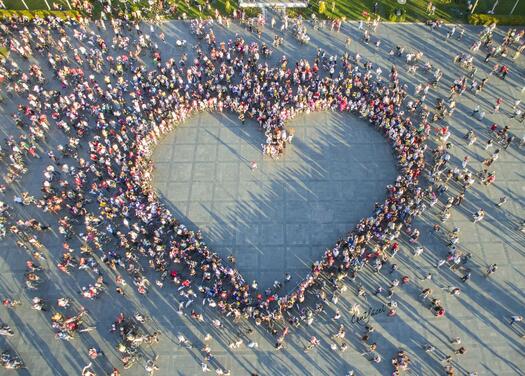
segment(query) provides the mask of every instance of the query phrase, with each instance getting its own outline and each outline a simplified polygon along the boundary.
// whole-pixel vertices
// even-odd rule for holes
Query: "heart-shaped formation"
[[[18,310],[2,319],[1,332],[29,363],[27,367],[61,373],[105,373],[115,365],[127,369],[138,364],[152,374],[161,367],[189,374],[214,371],[218,374],[253,372],[274,374],[345,373],[357,365],[356,372],[403,372],[412,364],[424,374],[435,368],[435,341],[448,351],[447,373],[463,362],[466,347],[489,348],[491,344],[472,333],[471,327],[499,333],[489,357],[506,360],[506,369],[519,370],[511,336],[521,334],[520,315],[507,319],[510,307],[520,299],[508,260],[519,262],[520,197],[515,179],[504,174],[517,162],[512,122],[523,119],[520,103],[511,92],[496,99],[493,116],[483,121],[482,110],[505,85],[510,50],[519,57],[520,34],[513,30],[492,35],[494,27],[487,27],[471,48],[488,50],[484,61],[499,60],[495,67],[485,65],[481,73],[497,81],[484,95],[473,68],[479,55],[460,54],[454,58],[461,69],[453,83],[447,104],[440,79],[449,66],[434,67],[432,61],[455,52],[445,46],[435,54],[413,38],[422,27],[384,25],[385,31],[372,36],[375,46],[366,44],[379,19],[372,25],[345,23],[343,33],[335,30],[313,30],[311,39],[336,55],[329,56],[315,45],[301,46],[283,39],[273,26],[257,36],[239,37],[244,22],[219,26],[212,20],[190,22],[199,29],[191,52],[173,39],[187,31],[187,22],[148,24],[112,19],[110,29],[95,31],[92,23],[64,21],[52,16],[45,20],[20,18],[0,22],[1,45],[10,49],[10,57],[0,60],[0,92],[8,132],[0,157],[5,162],[0,207],[0,238],[6,237],[2,267],[5,275],[2,306]],[[179,155],[178,162],[169,167],[167,191],[157,191],[154,152],[169,152],[164,169]],[[373,156],[379,145],[367,136],[349,140],[360,126],[381,139],[380,159],[389,169],[395,160],[399,169],[380,180],[385,169]],[[408,100],[408,87],[399,83],[395,65],[383,75],[385,61],[402,61],[416,88]],[[365,45],[356,46],[378,65],[343,52],[356,51],[351,38],[364,33]],[[205,216],[233,218],[233,227],[209,229]],[[185,196],[170,187],[181,187],[178,176],[193,183],[186,190],[186,213],[176,206]],[[494,188],[495,172],[487,171],[498,158],[503,158],[503,182]],[[213,181],[212,176],[231,182],[223,192],[194,182]],[[24,367],[16,355],[3,354],[4,368]],[[193,143],[169,143],[169,135],[193,134]],[[456,108],[463,123],[453,133],[447,124]],[[291,36],[304,33],[307,26],[302,18],[293,21]],[[233,231],[237,249],[224,247],[212,237],[230,238]],[[492,124],[489,135],[474,131],[489,121],[503,122],[505,128]],[[446,41],[465,48],[462,29],[457,41],[451,28]],[[59,351],[48,351],[52,341],[71,341],[78,336],[83,340],[63,344]],[[428,332],[446,312],[447,329]],[[310,58],[291,63],[278,52],[297,54]],[[203,119],[230,122],[202,130]],[[493,294],[502,304],[485,311],[491,297],[478,291]],[[262,214],[255,229],[246,210]],[[237,175],[221,165],[224,161],[237,164]],[[224,203],[239,192],[233,212]],[[215,204],[191,211],[202,203],[199,195]],[[269,200],[285,207],[282,213],[266,204]],[[217,43],[212,27],[222,36],[232,40]],[[415,364],[404,349],[422,355]],[[367,195],[372,181],[380,196]],[[256,276],[244,269],[252,259]],[[472,257],[491,263],[483,274],[483,266]],[[307,256],[298,261],[293,253],[302,250]],[[497,116],[501,104],[515,103]],[[353,175],[365,169],[374,178]],[[288,182],[272,182],[273,172]],[[429,119],[438,126],[432,139]],[[441,289],[443,281],[462,284]],[[275,53],[264,44],[274,38]],[[437,41],[443,30],[427,35]],[[356,200],[360,208],[347,216]],[[482,161],[482,170],[467,164]],[[501,229],[508,239],[493,235]],[[463,145],[454,146],[465,132]],[[147,346],[159,343],[161,352]],[[431,60],[422,64],[423,51]],[[494,317],[490,329],[482,325]],[[302,177],[321,183],[309,185]],[[371,334],[380,327],[384,335]],[[485,145],[474,145],[478,136]],[[357,334],[361,341],[347,341]],[[401,31],[401,37],[386,36]]]
[[[329,58],[320,52],[313,63],[303,60],[290,67],[286,57],[275,67],[260,63],[261,55],[269,55],[268,48],[236,37],[234,41],[219,44],[209,39],[210,53],[196,49],[197,58],[191,63],[183,59],[177,65],[173,58],[163,63],[160,52],[154,48],[153,56],[155,68],[149,71],[136,59],[139,53],[107,58],[111,73],[119,78],[114,86],[108,76],[104,89],[92,79],[85,81],[83,69],[60,68],[63,62],[50,61],[52,68],[58,71],[63,85],[83,94],[81,100],[62,99],[51,107],[50,115],[66,133],[71,134],[70,123],[74,123],[78,138],[72,138],[60,150],[65,158],[72,156],[80,160],[77,167],[61,166],[62,170],[74,178],[70,181],[54,182],[55,171],[52,165],[45,171],[43,206],[53,214],[65,209],[64,200],[69,200],[67,207],[74,216],[84,218],[86,231],[82,233],[85,250],[92,245],[99,250],[102,237],[96,228],[105,218],[108,222],[107,232],[115,235],[123,255],[113,251],[104,254],[104,260],[113,267],[125,258],[140,293],[147,291],[147,284],[138,264],[137,254],[148,256],[150,266],[161,273],[163,279],[169,276],[181,289],[191,286],[190,277],[200,274],[203,281],[199,289],[207,298],[208,303],[236,316],[244,315],[266,322],[277,312],[281,313],[304,300],[306,291],[316,283],[323,272],[336,283],[350,271],[358,270],[367,258],[381,257],[414,213],[423,193],[418,186],[418,177],[424,165],[424,143],[429,130],[423,117],[421,126],[415,127],[409,118],[404,118],[401,108],[407,93],[399,83],[395,66],[391,71],[389,81],[368,69],[362,72],[350,60],[347,54],[338,62],[337,58]],[[233,113],[242,122],[249,118],[257,123],[267,138],[262,149],[269,157],[278,158],[292,140],[294,132],[285,125],[298,115],[322,111],[352,113],[366,120],[391,143],[402,173],[389,188],[386,200],[376,206],[373,215],[360,221],[356,227],[323,254],[323,258],[313,264],[309,273],[290,294],[280,296],[276,290],[263,294],[253,289],[234,266],[225,262],[207,246],[199,232],[195,233],[179,222],[159,198],[152,184],[153,163],[151,157],[157,143],[177,126],[201,111]],[[29,106],[21,107],[27,117],[40,126],[34,130],[37,138],[48,125],[47,114],[37,114]],[[98,202],[95,214],[90,214],[83,192],[88,186]],[[78,152],[80,138],[89,137],[89,161],[80,158]],[[60,231],[68,237],[72,226],[70,218],[60,218]],[[31,67],[39,81],[45,81],[40,69]],[[148,47],[148,41],[141,36],[138,50]],[[92,126],[84,119],[94,114],[98,121]],[[60,97],[60,92],[45,92],[48,98]],[[58,265],[67,272],[68,258]],[[100,51],[106,51],[104,42],[99,40]],[[123,79],[126,72],[134,76],[129,80]]]
[[[279,68],[265,66],[258,70],[238,69],[223,64],[217,70],[211,58],[201,52],[197,63],[187,71],[187,85],[179,74],[167,80],[164,75],[168,70],[159,69],[158,78],[166,87],[165,91],[144,93],[142,108],[156,102],[155,97],[168,98],[169,104],[163,114],[156,114],[156,120],[136,129],[136,139],[130,146],[125,172],[133,177],[126,182],[128,189],[138,194],[139,218],[149,225],[154,247],[152,252],[167,253],[171,261],[186,264],[183,268],[171,274],[180,281],[177,273],[185,271],[194,276],[200,268],[209,286],[201,286],[201,291],[215,299],[222,310],[233,310],[237,314],[247,313],[261,320],[270,312],[282,312],[304,301],[306,291],[315,284],[321,274],[326,271],[336,281],[344,276],[349,270],[361,268],[365,258],[382,257],[405,223],[409,221],[422,190],[418,186],[418,178],[424,165],[424,142],[426,138],[425,127],[414,127],[410,119],[401,117],[401,105],[407,94],[399,84],[396,69],[392,68],[390,82],[374,80],[371,73],[362,74],[345,58],[339,74],[333,78],[323,77],[317,64],[300,61],[293,70],[288,68],[285,60]],[[391,142],[399,162],[401,173],[396,182],[388,187],[388,195],[383,204],[377,206],[372,216],[361,220],[355,229],[325,252],[322,259],[312,265],[311,271],[292,293],[282,297],[275,293],[254,296],[249,285],[235,268],[222,262],[218,256],[207,247],[199,233],[195,234],[176,221],[157,198],[152,183],[152,151],[161,138],[198,111],[233,111],[242,120],[246,117],[256,120],[268,137],[264,149],[274,155],[281,153],[288,138],[281,135],[286,132],[285,123],[298,114],[319,111],[352,112],[366,119]],[[166,240],[173,225],[176,232]],[[152,218],[161,218],[161,223],[152,223]],[[166,269],[164,261],[158,265],[158,269]],[[144,112],[154,112],[155,107],[151,107]]]

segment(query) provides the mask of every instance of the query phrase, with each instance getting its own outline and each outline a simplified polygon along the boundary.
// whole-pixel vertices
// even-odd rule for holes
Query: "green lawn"
[[[215,9],[219,10],[220,14],[225,15],[230,15],[238,6],[237,0],[213,0],[210,8],[206,7],[206,0],[193,0],[189,1],[183,0],[167,0],[168,6],[174,6],[175,12],[168,11],[161,13],[164,17],[180,19],[185,14],[188,19],[199,18],[206,18],[215,15]],[[150,7],[147,0],[140,0],[134,3],[130,2],[131,6],[125,7],[123,3],[117,1],[113,1],[113,6],[114,14],[116,15],[125,11],[126,10],[130,11],[140,10],[142,15],[146,17],[154,16],[158,11]],[[100,3],[96,0],[92,0],[94,7],[94,17],[99,18],[101,9]],[[199,3],[201,6],[200,11],[198,5]]]
[[[291,16],[301,15],[308,18],[314,14],[321,18],[344,18],[352,20],[364,19],[362,12],[366,11],[370,13],[375,2],[374,0],[325,0],[326,8],[324,14],[319,14],[319,0],[310,0],[308,8],[295,8],[288,11]],[[179,18],[185,13],[188,18],[201,18],[215,15],[214,9],[218,9],[222,15],[230,15],[238,6],[238,0],[210,0],[211,8],[206,7],[206,0],[168,0],[169,4],[176,6],[176,12],[167,13],[163,14],[168,17]],[[405,22],[425,22],[429,17],[426,12],[428,0],[407,0],[406,5],[399,5],[396,0],[378,0],[379,7],[378,13],[384,20],[388,20],[391,13],[397,8],[403,8],[406,12]],[[434,18],[439,18],[449,22],[467,22],[467,9],[466,0],[433,0],[437,9]],[[135,3],[131,2],[131,10],[141,9],[143,17],[151,17],[155,12],[150,9],[147,0],[141,0]],[[496,14],[508,15],[516,0],[500,0],[495,10]],[[495,0],[480,0],[476,12],[485,13],[492,9]],[[44,0],[25,0],[30,9],[48,9]],[[25,9],[21,0],[3,0],[8,9]],[[520,16],[525,16],[525,0],[520,1],[513,15]],[[124,4],[117,0],[113,0],[113,4],[116,16],[124,10]],[[54,3],[60,5],[64,9],[68,9],[66,0],[47,0],[52,8]],[[99,17],[101,8],[98,0],[91,0],[94,5],[94,16]],[[248,11],[249,15],[257,14],[257,9],[251,8]],[[196,4],[201,4],[201,10]]]
[[[28,6],[30,10],[48,10],[47,6],[44,0],[24,0]],[[5,5],[7,9],[14,10],[24,10],[26,9],[21,0],[3,0]],[[52,10],[55,10],[52,5],[56,4],[61,7],[61,10],[68,10],[69,8],[67,4],[66,0],[47,0]]]
[[[516,1],[514,0],[504,0],[499,2],[495,9],[495,14],[508,15],[512,9]],[[476,12],[481,13],[485,13],[491,10],[495,2],[496,1],[488,1],[480,1],[478,7],[476,8]],[[517,16],[525,16],[525,0],[520,0],[513,14]]]
[[[299,14],[308,17],[315,13],[317,17],[330,18],[363,19],[363,12],[367,10],[370,14],[375,0],[362,0],[358,1],[346,0],[325,0],[326,10],[324,14],[319,14],[319,0],[310,0],[309,7],[301,9],[294,9],[289,11],[292,15]],[[397,8],[401,8],[406,10],[406,22],[423,22],[430,18],[426,12],[428,0],[407,0],[406,5],[399,5],[396,0],[378,0],[378,13],[384,19],[388,20],[390,14]],[[432,1],[436,7],[436,12],[434,17],[442,19],[448,22],[466,22],[467,10],[467,4],[466,0],[453,0],[449,1],[437,0]],[[498,5],[495,10],[495,14],[509,14],[516,0],[500,0]],[[495,0],[480,0],[475,12],[484,13],[492,9]],[[525,0],[521,0],[513,14],[518,15],[525,16]],[[333,11],[333,6],[335,3],[335,10]]]
[[[204,17],[213,16],[215,13],[215,8],[217,8],[222,15],[231,15],[234,9],[238,8],[238,2],[234,0],[216,0],[212,2],[212,8],[208,9],[205,5],[206,2],[203,0],[192,1],[176,0],[172,0],[168,2],[177,7],[177,11],[174,16],[178,18],[184,13],[190,18]],[[198,9],[197,3],[201,5],[202,12]]]

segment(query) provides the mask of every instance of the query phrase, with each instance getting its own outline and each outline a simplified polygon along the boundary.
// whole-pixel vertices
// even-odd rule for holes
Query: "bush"
[[[405,22],[406,18],[406,11],[407,10],[398,8],[393,10],[392,10],[389,15],[388,20],[391,22]]]
[[[61,11],[35,10],[32,11],[28,10],[0,10],[0,19],[10,19],[14,17],[25,17],[31,20],[35,18],[45,18],[49,16],[52,16],[60,18],[64,20],[73,18],[76,19],[81,16],[80,12],[75,10]]]
[[[322,14],[326,12],[326,5],[325,1],[320,1],[318,6],[318,10],[319,14]]]
[[[253,18],[259,16],[260,12],[260,8],[254,7],[246,7],[248,8],[243,8],[246,18]]]
[[[473,14],[468,17],[469,23],[475,25],[489,25],[495,23],[501,25],[507,25],[516,26],[525,25],[525,16],[515,15],[500,15],[478,14]]]
[[[291,8],[287,8],[286,11],[287,16],[290,18],[296,18],[301,14],[296,10],[298,9]]]

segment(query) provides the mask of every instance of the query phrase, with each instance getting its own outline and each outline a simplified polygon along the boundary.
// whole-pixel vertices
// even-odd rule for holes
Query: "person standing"
[[[516,108],[513,112],[511,116],[508,117],[512,118],[519,118],[522,114],[522,110],[520,108]]]
[[[506,80],[505,79],[509,72],[509,68],[505,65],[503,65],[499,70],[500,76],[502,80]]]
[[[503,103],[503,99],[501,98],[497,98],[496,102],[494,106],[494,110],[493,113],[498,113],[501,105]]]
[[[466,348],[463,346],[453,352],[457,355],[462,355],[466,353],[467,352]]]
[[[504,196],[500,198],[498,203],[495,205],[498,207],[500,207],[507,202],[507,198],[508,197]]]
[[[471,279],[471,273],[469,270],[462,278],[461,276],[461,280],[464,284],[465,283]]]
[[[462,169],[464,170],[466,169],[468,164],[470,160],[469,156],[465,156],[462,162]]]
[[[485,276],[488,277],[494,273],[496,272],[497,268],[497,264],[493,264],[488,267],[487,272]]]
[[[485,213],[483,209],[479,209],[476,213],[473,214],[473,222],[476,223],[484,219]]]

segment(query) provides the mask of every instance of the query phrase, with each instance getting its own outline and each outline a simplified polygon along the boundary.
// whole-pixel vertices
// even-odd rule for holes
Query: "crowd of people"
[[[454,207],[460,205],[466,190],[477,182],[493,184],[496,172],[487,170],[496,161],[500,148],[487,160],[481,172],[450,165],[450,129],[437,125],[439,120],[452,115],[472,76],[462,75],[453,83],[448,100],[439,100],[434,108],[426,104],[427,95],[439,82],[443,73],[422,62],[422,53],[407,53],[400,46],[393,53],[411,66],[420,66],[429,72],[429,81],[412,95],[407,84],[401,84],[396,64],[384,76],[381,68],[346,51],[339,57],[318,49],[315,59],[290,62],[284,55],[274,67],[266,61],[273,51],[266,44],[248,43],[240,34],[227,41],[217,41],[210,21],[192,21],[191,30],[201,41],[191,54],[182,53],[180,58],[165,56],[153,29],[134,21],[110,19],[110,38],[100,36],[83,18],[65,21],[51,16],[45,19],[14,18],[0,22],[0,34],[14,57],[1,60],[0,79],[4,95],[21,99],[12,118],[20,134],[8,136],[2,155],[8,167],[2,191],[28,173],[33,159],[47,159],[39,198],[25,192],[14,200],[19,205],[36,207],[56,217],[56,225],[45,224],[34,218],[17,218],[9,204],[2,202],[0,208],[2,236],[12,232],[17,238],[17,244],[31,251],[31,260],[27,261],[26,287],[38,294],[43,271],[38,264],[43,258],[39,233],[55,227],[65,243],[56,268],[67,275],[77,269],[91,272],[95,280],[79,292],[84,299],[95,300],[110,285],[123,296],[129,279],[139,294],[147,295],[152,286],[174,285],[180,294],[179,313],[188,311],[193,319],[203,321],[202,308],[193,303],[198,299],[235,320],[248,319],[269,329],[276,339],[275,348],[282,349],[289,327],[313,319],[308,304],[316,304],[315,311],[322,312],[325,299],[308,302],[307,292],[330,290],[335,298],[347,288],[345,281],[355,281],[356,273],[368,266],[379,272],[383,265],[391,263],[400,246],[399,239],[404,233],[416,244],[421,233],[411,221],[441,200],[446,202],[442,211],[443,223]],[[372,215],[364,219],[314,263],[305,279],[289,294],[282,293],[280,282],[265,291],[245,280],[233,262],[221,259],[206,243],[199,231],[191,231],[174,217],[158,197],[152,184],[153,164],[151,157],[157,142],[191,116],[202,111],[231,112],[237,115],[241,124],[251,119],[267,137],[262,152],[275,159],[282,156],[295,133],[285,124],[299,114],[317,111],[349,112],[364,119],[388,139],[397,157],[399,176],[388,188],[386,201],[376,204]],[[480,36],[492,59],[512,49],[523,51],[523,32],[509,31],[501,47],[492,40],[492,25]],[[122,336],[124,366],[136,359],[129,349],[138,339],[157,340],[135,332],[135,327],[122,318],[115,323]],[[67,340],[79,327],[83,313],[68,317],[59,313],[50,318],[58,338]],[[449,250],[445,263],[462,266],[469,257],[457,248],[460,228],[447,234]],[[422,293],[436,316],[444,316],[445,310],[429,289]],[[397,305],[392,295],[400,283],[396,278],[388,288],[388,316],[396,316]],[[402,350],[392,361],[396,374],[409,367],[410,359]],[[472,58],[462,54],[455,60],[471,73],[475,68]],[[57,128],[63,135],[54,150],[45,148]],[[33,300],[33,309],[45,311],[45,299],[37,296]],[[463,187],[456,197],[447,194],[453,183]],[[157,273],[153,284],[143,266],[144,262]],[[303,23],[298,23],[297,33],[303,40],[307,32]],[[378,364],[381,358],[374,348],[366,353]],[[506,130],[502,149],[515,140]],[[307,352],[320,344],[313,336],[306,348]],[[68,299],[57,301],[57,308],[68,309]],[[158,368],[151,359],[146,370],[153,374]],[[473,216],[476,223],[483,219],[482,209]],[[509,70],[494,69],[504,79]],[[94,374],[90,365],[83,370],[84,375]],[[451,294],[458,295],[461,289],[451,286]],[[435,148],[429,147],[428,139],[436,139]],[[363,39],[371,39],[368,28]],[[33,62],[46,61],[47,67]],[[341,25],[331,26],[338,33]],[[113,273],[103,275],[107,267]],[[205,356],[203,371],[208,368]]]

